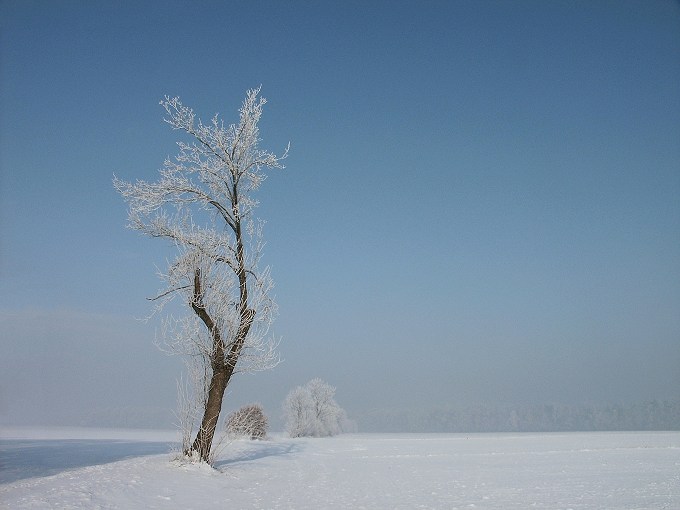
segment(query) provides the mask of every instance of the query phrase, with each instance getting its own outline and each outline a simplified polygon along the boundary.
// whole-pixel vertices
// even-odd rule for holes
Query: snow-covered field
[[[320,439],[288,439],[279,434],[267,441],[237,441],[224,450],[215,469],[197,465],[180,465],[170,460],[174,433],[145,431],[56,429],[39,431],[0,429],[0,507],[11,509],[35,508],[140,509],[273,509],[277,508],[310,509],[335,508],[411,509],[424,508],[451,509],[680,509],[680,432],[530,434],[407,434],[401,435],[359,434]]]

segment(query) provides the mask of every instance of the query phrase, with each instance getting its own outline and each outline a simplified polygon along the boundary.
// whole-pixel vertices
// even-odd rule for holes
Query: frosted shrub
[[[248,437],[251,439],[262,439],[266,437],[268,426],[268,420],[260,404],[250,404],[242,407],[228,416],[226,424],[227,433],[231,436],[242,437]]]

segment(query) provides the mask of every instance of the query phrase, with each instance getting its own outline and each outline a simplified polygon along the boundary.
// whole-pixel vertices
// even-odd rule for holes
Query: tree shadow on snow
[[[134,457],[167,453],[171,451],[173,445],[165,442],[126,441],[116,440],[0,440],[0,484],[13,482],[27,478],[51,476],[67,470],[96,465],[105,464]]]
[[[301,451],[301,445],[294,443],[272,443],[266,441],[253,441],[249,442],[248,447],[228,458],[222,458],[214,463],[214,468],[221,470],[226,467],[236,465],[241,463],[269,457],[277,457],[286,456]]]

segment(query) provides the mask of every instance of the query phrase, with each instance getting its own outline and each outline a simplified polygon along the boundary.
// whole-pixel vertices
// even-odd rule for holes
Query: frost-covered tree
[[[195,388],[187,409],[198,408],[202,411],[195,439],[185,447],[185,454],[198,454],[202,460],[208,461],[225,391],[233,374],[237,371],[264,370],[272,367],[279,362],[275,341],[267,334],[277,309],[270,294],[273,284],[269,268],[259,268],[262,245],[262,223],[253,217],[253,210],[258,204],[253,195],[265,178],[264,170],[283,168],[282,161],[287,156],[288,148],[279,156],[260,148],[258,123],[266,100],[259,96],[260,88],[248,91],[240,109],[240,122],[226,126],[216,115],[206,125],[177,98],[166,97],[160,102],[167,114],[165,120],[172,128],[188,135],[190,143],[178,142],[179,154],[173,159],[166,159],[157,182],[137,181],[131,184],[114,177],[114,185],[129,204],[129,226],[151,237],[168,239],[176,245],[178,254],[161,276],[167,286],[154,299],[158,311],[178,296],[188,313],[178,318],[170,315],[163,322],[161,343],[167,350],[186,356]],[[198,418],[189,411],[189,418]]]
[[[284,401],[283,406],[283,410],[286,430],[291,437],[302,437],[312,435],[315,428],[315,421],[313,415],[313,405],[311,401],[311,397],[307,389],[303,386],[299,386],[289,392]]]
[[[291,390],[284,401],[283,408],[287,431],[291,437],[300,437],[307,436],[322,437],[335,435],[343,431],[343,425],[347,420],[345,411],[335,401],[335,389],[319,378],[315,378],[303,386],[299,386]]]

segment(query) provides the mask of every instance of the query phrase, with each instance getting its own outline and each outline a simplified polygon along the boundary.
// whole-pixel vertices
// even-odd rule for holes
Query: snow
[[[331,508],[412,509],[421,508],[474,509],[680,509],[680,432],[528,434],[350,434],[327,438],[288,438],[279,434],[266,441],[238,441],[226,446],[213,470],[205,465],[180,464],[172,461],[174,433],[159,431],[91,430],[0,430],[0,508],[23,509],[61,508],[66,509],[208,509],[212,508],[313,509]]]

